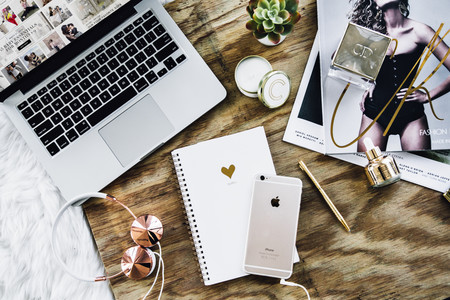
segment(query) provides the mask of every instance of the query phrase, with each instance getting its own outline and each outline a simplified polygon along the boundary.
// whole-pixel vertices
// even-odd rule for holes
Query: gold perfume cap
[[[382,155],[380,148],[377,146],[375,146],[370,138],[366,138],[365,137],[364,142],[366,148],[366,152],[365,153],[369,161],[374,159]]]

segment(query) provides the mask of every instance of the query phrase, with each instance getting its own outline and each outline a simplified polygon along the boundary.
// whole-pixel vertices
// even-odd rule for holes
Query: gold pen
[[[349,227],[344,219],[332,202],[328,196],[325,192],[321,187],[318,182],[309,170],[306,165],[301,159],[298,163],[300,167],[308,176],[313,182],[315,186],[316,186],[331,209],[335,215],[345,228],[349,233],[351,231]]]

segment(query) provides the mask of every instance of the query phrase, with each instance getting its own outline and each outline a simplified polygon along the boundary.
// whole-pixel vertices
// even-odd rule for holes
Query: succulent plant
[[[250,0],[247,10],[251,18],[246,24],[246,28],[252,31],[254,35],[258,40],[267,36],[272,43],[276,44],[280,41],[281,35],[286,35],[293,31],[293,25],[299,21],[301,16],[297,10],[298,6],[299,0]]]

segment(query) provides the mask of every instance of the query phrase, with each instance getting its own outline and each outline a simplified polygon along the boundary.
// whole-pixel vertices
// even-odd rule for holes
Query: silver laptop
[[[0,97],[4,110],[35,153],[63,195],[67,200],[79,194],[99,190],[151,153],[192,122],[224,99],[227,93],[224,88],[162,6],[158,0],[110,0],[100,1],[86,0],[56,1],[28,0],[28,10],[14,3],[19,1],[7,0],[4,4],[10,17],[0,25]]]

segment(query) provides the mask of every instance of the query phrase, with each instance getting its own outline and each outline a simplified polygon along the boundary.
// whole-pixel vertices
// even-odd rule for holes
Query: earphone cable
[[[162,269],[162,280],[161,287],[159,295],[158,300],[161,299],[162,294],[164,286],[164,263],[162,257],[162,251],[160,243],[158,242],[157,244],[159,248],[159,253],[154,252],[156,253],[153,254],[160,256],[159,257],[158,269],[151,287],[143,298],[142,300],[145,300],[152,290],[155,284],[159,274],[160,269]]]

